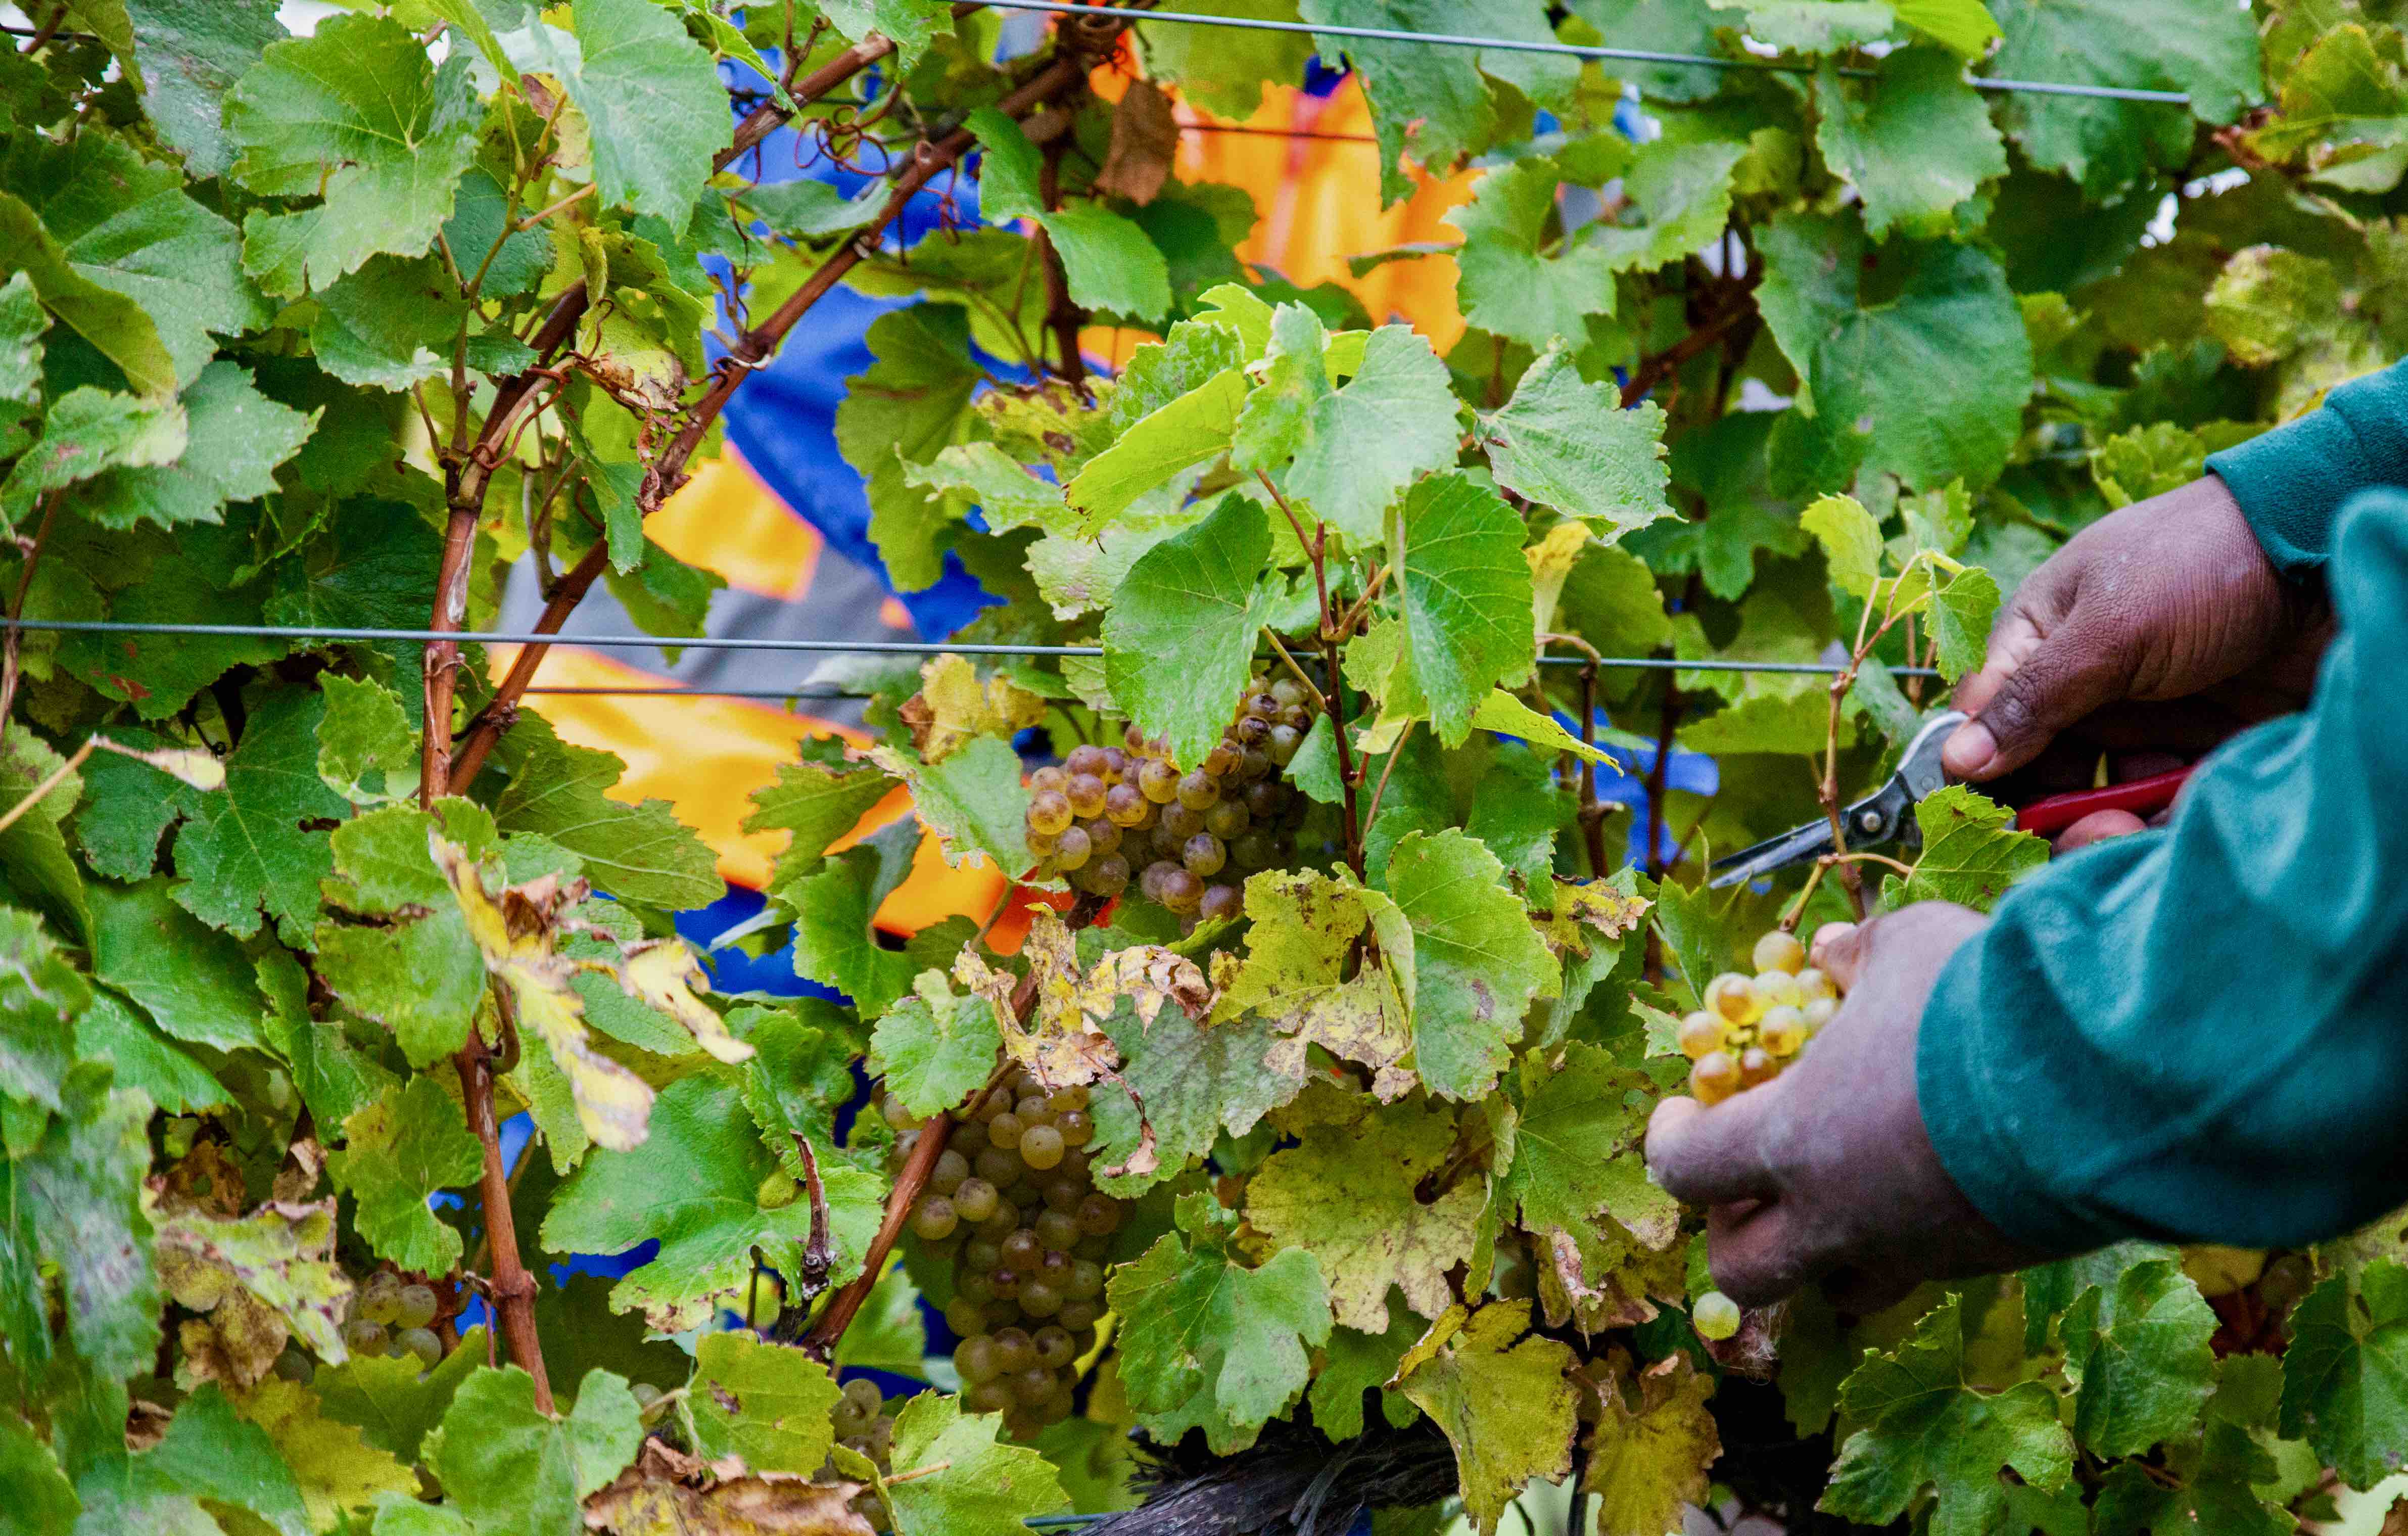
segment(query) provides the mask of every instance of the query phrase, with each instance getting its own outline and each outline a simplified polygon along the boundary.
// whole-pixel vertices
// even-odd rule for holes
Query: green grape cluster
[[[451,1347],[433,1326],[442,1309],[437,1291],[423,1281],[411,1281],[391,1269],[380,1269],[353,1288],[342,1323],[342,1337],[351,1355],[416,1358],[422,1370],[429,1370],[441,1361]],[[297,1345],[289,1345],[274,1364],[278,1375],[305,1384],[314,1375],[314,1364]]]
[[[870,1459],[882,1476],[890,1471],[895,1416],[887,1411],[884,1396],[873,1382],[858,1378],[843,1384],[842,1394],[832,1412],[833,1426],[838,1443]],[[886,1525],[883,1509],[875,1494],[866,1489],[850,1503],[852,1511],[877,1529]],[[821,1471],[822,1480],[833,1480],[842,1476],[831,1460]]]
[[[1312,725],[1309,695],[1302,682],[1285,676],[1252,681],[1221,739],[1193,769],[1182,771],[1160,742],[1127,725],[1122,746],[1080,745],[1057,767],[1041,768],[1032,776],[1025,830],[1040,878],[1065,877],[1079,891],[1105,898],[1119,896],[1135,877],[1141,894],[1182,916],[1199,921],[1235,916],[1243,905],[1240,881],[1216,878],[1278,867],[1290,852],[1294,829],[1311,806],[1281,779]]]
[[[1840,990],[1830,976],[1808,965],[1808,953],[1793,933],[1778,927],[1759,938],[1751,955],[1758,973],[1727,972],[1715,976],[1705,987],[1700,1008],[1683,1018],[1677,1037],[1680,1049],[1692,1062],[1688,1091],[1702,1103],[1713,1106],[1736,1093],[1772,1080],[1807,1044],[1839,1007]]]
[[[1096,1134],[1083,1086],[1048,1092],[1025,1071],[1018,1071],[961,1112],[910,1221],[912,1232],[930,1253],[953,1262],[953,1299],[945,1307],[945,1320],[962,1341],[953,1356],[969,1412],[1003,1414],[1007,1432],[1025,1440],[1070,1414],[1077,1361],[1096,1342],[1109,1239],[1125,1218],[1123,1202],[1094,1189],[1086,1146]],[[897,1149],[905,1154],[919,1130],[891,1098],[883,1112],[903,1134]]]

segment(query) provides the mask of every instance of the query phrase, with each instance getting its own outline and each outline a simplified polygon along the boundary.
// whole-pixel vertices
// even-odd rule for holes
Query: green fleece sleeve
[[[2356,492],[2374,486],[2408,484],[2408,362],[2333,389],[2319,410],[2207,459],[2205,467],[2227,483],[2277,569],[2289,578],[2308,577],[2323,567],[2329,555],[2338,511]]]
[[[1917,1064],[1923,1118],[1942,1161],[1973,1202],[2010,1234],[2038,1244],[2077,1249],[2135,1235],[2271,1246],[2330,1238],[2401,1204],[2408,1153],[2408,726],[2401,679],[2408,673],[2408,492],[2381,488],[2355,495],[2336,519],[2329,581],[2340,624],[2308,710],[2238,736],[2200,765],[2168,827],[2115,840],[2056,861],[2009,892],[1987,929],[1951,958],[1923,1016]]]

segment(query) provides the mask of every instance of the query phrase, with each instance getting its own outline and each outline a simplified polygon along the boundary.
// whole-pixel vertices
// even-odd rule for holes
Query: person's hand
[[[2278,577],[2223,481],[2210,475],[2180,489],[2114,511],[2080,532],[2021,584],[1994,624],[1985,667],[1958,688],[1956,704],[1973,717],[1946,744],[1942,763],[1952,777],[1985,782],[2021,768],[2034,794],[2088,787],[2102,751],[2115,779],[2143,776],[2196,757],[2245,725],[2304,707],[2331,624],[2321,595]],[[2117,754],[2136,749],[2145,755],[2127,760]]]
[[[1716,1286],[1744,1305],[1767,1305],[1815,1278],[1827,1278],[1836,1303],[1859,1314],[1887,1305],[1923,1281],[2017,1269],[2049,1257],[2016,1246],[1970,1203],[1941,1164],[1925,1129],[1917,1100],[1915,1055],[1921,1014],[1940,972],[1958,946],[1980,932],[1987,919],[1955,904],[1924,901],[1859,926],[1828,925],[1815,938],[1813,961],[1844,987],[1846,1000],[1798,1060],[1775,1079],[1709,1108],[1685,1096],[1665,1099],[1651,1119],[1644,1154],[1656,1182],[1683,1201],[1709,1204],[1710,1265]]]

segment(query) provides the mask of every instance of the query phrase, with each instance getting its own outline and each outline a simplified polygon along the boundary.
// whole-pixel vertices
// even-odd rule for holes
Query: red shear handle
[[[2086,816],[2100,811],[2121,810],[2143,817],[2169,807],[2193,769],[2191,766],[2097,789],[2054,796],[2016,809],[2013,824],[2017,829],[2050,838]]]

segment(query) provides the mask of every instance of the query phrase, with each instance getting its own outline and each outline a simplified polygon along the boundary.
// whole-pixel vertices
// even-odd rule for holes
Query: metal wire
[[[867,641],[706,636],[672,637],[318,626],[216,624],[0,618],[0,628],[37,632],[342,641],[355,643],[425,643],[538,644],[597,648],[914,655],[954,654],[1041,657],[1102,657],[1103,647],[1091,645],[1038,645],[944,641]],[[1541,655],[1539,665],[1618,669],[1837,675],[1845,664],[1652,657],[1599,657],[1594,663],[1581,655]],[[794,691],[559,688],[552,692],[686,692],[721,696],[800,697]],[[1892,676],[1937,677],[1935,668],[1890,668]]]
[[[1097,15],[1130,21],[1163,22],[1426,46],[1442,46],[1565,56],[1584,60],[1631,62],[1726,69],[1812,74],[1823,66],[1807,64],[1531,40],[1212,15],[1193,12],[1131,8],[1075,3],[1070,0],[983,0],[991,7],[1067,15]],[[2066,95],[2188,107],[2188,93],[2138,88],[1971,77],[1973,88],[1997,93]],[[1841,66],[1836,73],[1851,78],[1875,79],[1878,70]]]

